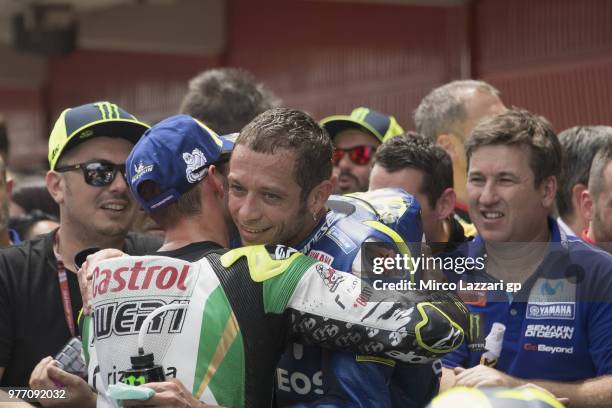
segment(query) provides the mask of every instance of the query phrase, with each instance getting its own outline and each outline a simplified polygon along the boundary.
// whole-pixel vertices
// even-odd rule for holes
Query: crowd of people
[[[16,186],[2,159],[0,164],[0,303],[0,387],[66,392],[62,398],[39,397],[37,403],[49,407],[112,407],[126,405],[180,407],[455,407],[460,401],[472,407],[612,407],[612,298],[612,164],[612,126],[578,126],[556,134],[547,119],[520,108],[506,108],[496,88],[478,80],[456,80],[432,90],[414,111],[414,126],[364,106],[315,121],[308,113],[288,107],[244,69],[223,68],[205,71],[193,79],[178,113],[150,126],[112,102],[95,102],[63,110],[49,136],[49,170],[43,180]],[[482,260],[482,268],[465,272],[451,268],[411,268],[383,275],[389,282],[430,281],[456,285],[454,290],[418,289],[378,291],[372,283],[371,259],[418,255],[438,259]],[[75,336],[82,345],[69,365],[58,355]],[[486,289],[512,282],[517,291]]]

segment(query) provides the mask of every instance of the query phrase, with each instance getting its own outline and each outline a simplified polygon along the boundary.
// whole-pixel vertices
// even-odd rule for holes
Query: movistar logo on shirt
[[[575,302],[548,302],[546,303],[528,303],[526,318],[531,319],[556,319],[575,320]]]

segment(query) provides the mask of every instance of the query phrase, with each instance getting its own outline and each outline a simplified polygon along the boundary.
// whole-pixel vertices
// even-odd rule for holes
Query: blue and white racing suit
[[[434,371],[431,364],[400,366],[390,360],[339,352],[331,352],[314,347],[294,343],[289,345],[279,363],[277,370],[277,401],[279,406],[308,407],[361,407],[365,408],[408,407],[423,407],[436,395],[439,384],[438,376]],[[330,210],[309,236],[297,246],[298,250],[312,257],[329,264],[336,269],[361,273],[362,244],[366,242],[381,242],[393,244],[398,253],[417,250],[416,245],[420,243],[423,235],[420,217],[420,206],[414,197],[402,190],[388,188],[365,193],[358,193],[345,196],[331,196],[328,202]]]

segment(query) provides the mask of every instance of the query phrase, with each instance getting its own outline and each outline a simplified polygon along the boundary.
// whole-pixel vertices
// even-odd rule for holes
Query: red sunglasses
[[[361,165],[365,165],[369,164],[375,152],[376,148],[371,146],[360,145],[347,149],[335,148],[333,153],[332,160],[333,165],[337,166],[344,156],[348,152],[349,158],[354,164]]]

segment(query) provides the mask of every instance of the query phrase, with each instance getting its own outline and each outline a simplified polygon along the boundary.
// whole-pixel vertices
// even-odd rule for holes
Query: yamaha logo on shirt
[[[545,303],[529,303],[527,307],[526,319],[554,319],[575,320],[575,302],[547,302]]]
[[[551,319],[574,320],[575,318],[577,284],[567,279],[554,279],[538,278],[531,290],[527,306],[526,319]]]

